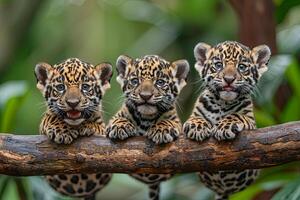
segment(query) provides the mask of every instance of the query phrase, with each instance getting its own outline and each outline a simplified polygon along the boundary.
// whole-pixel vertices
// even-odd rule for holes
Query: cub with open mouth
[[[104,93],[110,86],[109,82],[112,75],[112,67],[109,63],[104,63],[94,66],[93,65],[82,61],[76,58],[70,58],[58,64],[52,65],[45,63],[38,63],[35,68],[35,73],[37,80],[37,87],[42,93],[46,100],[48,107],[40,125],[40,134],[44,134],[56,143],[63,144],[69,144],[75,139],[80,136],[88,136],[93,134],[98,135],[103,135],[105,126],[102,120],[101,107],[102,97]],[[45,178],[53,189],[62,194],[73,197],[83,197],[89,199],[93,199],[97,191],[101,190],[111,180],[112,174],[99,172],[94,174],[65,174],[46,176]]]
[[[59,64],[52,65],[45,63],[36,64],[35,73],[37,80],[37,87],[42,93],[46,100],[47,106],[47,110],[40,125],[40,132],[48,137],[56,143],[70,144],[75,139],[79,136],[88,136],[94,134],[94,133],[103,135],[105,126],[102,119],[101,106],[101,102],[103,94],[110,86],[109,82],[112,75],[112,66],[107,63],[103,63],[96,66],[91,65],[76,58],[70,58]]]

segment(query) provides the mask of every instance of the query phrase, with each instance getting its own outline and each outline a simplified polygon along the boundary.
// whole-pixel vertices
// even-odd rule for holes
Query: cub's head
[[[104,63],[94,66],[75,58],[70,58],[61,63],[53,65],[42,63],[37,64],[35,68],[35,75],[37,79],[37,88],[41,91],[47,102],[49,110],[63,119],[67,123],[71,125],[78,125],[91,117],[94,112],[100,111],[101,102],[102,96],[104,93],[110,86],[109,82],[112,75],[112,67],[109,63]]]
[[[173,62],[169,62],[155,55],[148,55],[142,58],[135,59],[122,55],[117,60],[117,70],[118,74],[117,81],[120,83],[126,98],[126,105],[139,113],[143,118],[151,118],[167,111],[172,107],[180,91],[186,84],[186,80],[189,69],[189,63],[185,60],[180,60]]]
[[[231,101],[242,96],[250,94],[253,92],[259,79],[264,72],[267,71],[267,66],[271,53],[269,47],[265,45],[257,46],[251,49],[237,42],[231,41],[225,41],[227,42],[220,43],[213,47],[204,43],[198,43],[194,49],[194,53],[196,60],[195,68],[198,71],[206,86],[210,91],[217,95],[222,99],[226,101]]]

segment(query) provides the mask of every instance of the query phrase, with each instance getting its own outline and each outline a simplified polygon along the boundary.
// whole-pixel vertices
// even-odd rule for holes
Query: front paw
[[[216,127],[214,131],[214,136],[218,141],[225,140],[230,140],[235,138],[237,134],[241,132],[244,128],[244,124],[243,124],[240,122],[225,121],[221,121]]]
[[[154,143],[159,144],[165,143],[169,143],[176,140],[178,138],[179,134],[179,130],[175,129],[177,128],[163,126],[164,125],[156,125],[152,127],[146,133],[146,137],[154,142]]]
[[[190,140],[202,141],[207,138],[211,136],[210,131],[209,125],[207,122],[202,119],[198,118],[192,118],[185,122],[183,126],[183,130],[186,137],[187,138],[192,139]]]
[[[118,122],[120,123],[114,122],[116,123],[112,123],[106,130],[106,135],[111,139],[118,139],[123,140],[127,139],[127,138],[135,135],[136,134],[136,130],[133,124],[129,122],[124,122],[122,123]]]
[[[59,144],[71,144],[78,136],[78,131],[72,129],[67,131],[61,132],[60,132],[53,128],[49,128],[46,132],[46,135],[52,140],[56,143]]]

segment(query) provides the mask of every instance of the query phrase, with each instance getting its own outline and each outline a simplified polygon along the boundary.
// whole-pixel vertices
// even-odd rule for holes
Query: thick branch
[[[93,137],[80,139],[73,144],[68,146],[64,145],[57,145],[48,141],[46,137],[42,136],[32,136],[0,135],[0,173],[10,175],[22,176],[67,173],[86,173],[99,172],[139,173],[143,172],[152,173],[172,173],[189,172],[205,170],[243,169],[248,168],[261,168],[273,166],[293,161],[300,160],[300,122],[299,121],[251,131],[246,131],[239,135],[234,141],[220,142],[210,139],[204,142],[195,142],[182,138],[171,144],[157,146],[141,137],[132,138],[124,142],[113,142],[104,137]]]

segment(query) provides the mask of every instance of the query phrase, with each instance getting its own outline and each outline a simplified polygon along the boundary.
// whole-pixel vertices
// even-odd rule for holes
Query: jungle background
[[[183,121],[188,117],[199,91],[198,75],[194,68],[193,47],[201,40],[213,45],[224,40],[237,40],[251,47],[264,43],[271,47],[273,55],[269,65],[269,70],[264,76],[259,86],[259,90],[255,96],[256,107],[255,112],[258,128],[300,119],[300,0],[294,0],[156,0],[0,0],[0,133],[38,134],[38,127],[42,114],[45,110],[44,100],[35,86],[36,82],[33,72],[35,65],[41,61],[53,64],[70,57],[77,57],[94,64],[109,61],[114,64],[118,56],[122,54],[138,57],[148,54],[158,54],[170,61],[185,58],[190,62],[191,70],[187,86],[180,97],[178,110]],[[247,189],[231,197],[230,200],[300,199],[300,163],[291,163],[286,165],[264,169],[259,179]],[[23,178],[0,176],[0,200],[53,200],[70,199],[57,194],[39,177],[27,177]],[[188,199],[193,200],[208,200],[213,198],[212,192],[201,184],[195,173],[178,175],[162,185],[161,198],[168,200]],[[123,174],[116,174],[108,186],[98,193],[98,199],[147,199],[147,187]],[[120,87],[115,80],[116,72],[112,80],[112,87],[104,97],[105,120],[108,120],[118,109],[122,103]]]

